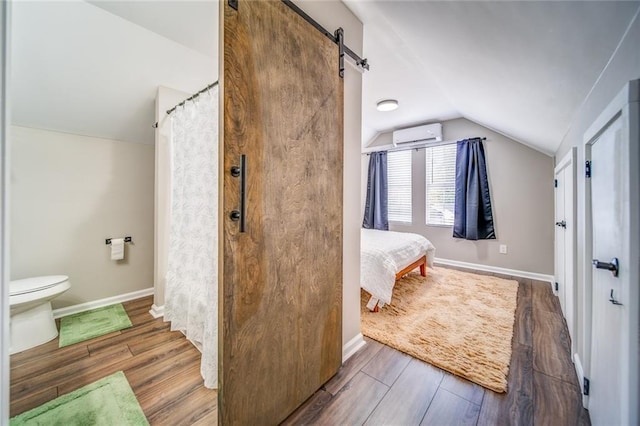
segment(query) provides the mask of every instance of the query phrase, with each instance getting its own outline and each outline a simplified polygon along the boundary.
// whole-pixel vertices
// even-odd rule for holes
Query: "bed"
[[[421,275],[426,276],[426,266],[432,267],[435,254],[435,248],[432,243],[421,235],[410,233],[365,229],[361,231],[361,287],[371,295],[367,308],[372,311],[376,311],[385,304],[390,304],[393,290],[396,280],[415,269],[420,268]]]

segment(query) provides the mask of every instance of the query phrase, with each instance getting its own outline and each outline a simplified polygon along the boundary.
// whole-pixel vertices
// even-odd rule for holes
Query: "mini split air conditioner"
[[[405,146],[409,146],[413,144],[423,144],[426,142],[438,142],[442,141],[442,125],[438,123],[437,123],[398,130],[393,132],[393,145],[397,147]]]

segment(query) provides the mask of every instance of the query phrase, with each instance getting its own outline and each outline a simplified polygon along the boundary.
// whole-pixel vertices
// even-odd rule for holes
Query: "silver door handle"
[[[605,269],[611,271],[614,277],[618,277],[619,267],[619,263],[618,258],[613,258],[610,263],[605,262],[601,262],[597,259],[593,259],[592,264],[598,269]]]

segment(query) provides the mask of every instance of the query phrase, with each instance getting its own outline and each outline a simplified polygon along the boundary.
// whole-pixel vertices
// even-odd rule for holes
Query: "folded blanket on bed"
[[[400,271],[423,256],[427,256],[427,266],[432,267],[435,254],[435,248],[431,242],[421,235],[410,233],[362,229],[361,236],[361,287],[383,303],[391,303],[392,291],[395,284],[395,275]]]

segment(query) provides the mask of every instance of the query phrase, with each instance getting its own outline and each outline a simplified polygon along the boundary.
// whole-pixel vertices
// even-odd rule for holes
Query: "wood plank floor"
[[[63,348],[58,348],[58,339],[35,348],[11,356],[10,415],[14,416],[102,378],[120,370],[124,372],[148,420],[153,425],[190,425],[194,424],[211,425],[217,424],[217,392],[204,388],[200,372],[200,353],[179,331],[170,332],[169,325],[161,319],[154,319],[148,312],[153,302],[151,296],[123,304],[132,322],[133,327]]]
[[[336,375],[286,420],[284,424],[397,425],[566,425],[589,425],[588,412],[582,408],[580,391],[570,358],[570,342],[558,302],[547,283],[513,277],[519,283],[508,394],[497,394],[369,339],[367,345],[350,358]],[[215,425],[217,421],[216,392],[203,388],[199,370],[199,352],[178,332],[171,332],[162,319],[153,319],[148,312],[153,300],[149,297],[123,304],[133,323],[132,328],[59,349],[57,339],[39,347],[11,356],[11,417],[122,369],[151,425]]]
[[[338,374],[286,420],[284,424],[399,425],[590,425],[588,413],[581,405],[581,395],[570,354],[570,340],[558,300],[553,294],[549,283],[527,279],[486,273],[519,281],[518,298],[512,343],[513,350],[506,394],[498,394],[367,338],[367,345],[344,364]]]

